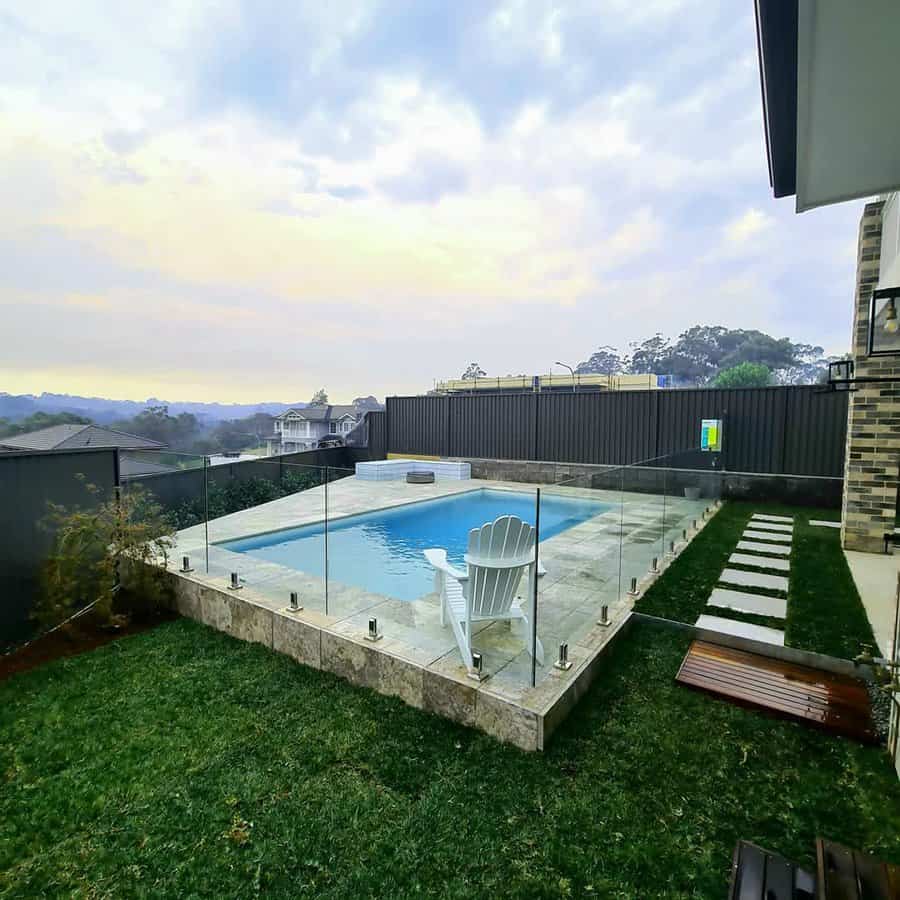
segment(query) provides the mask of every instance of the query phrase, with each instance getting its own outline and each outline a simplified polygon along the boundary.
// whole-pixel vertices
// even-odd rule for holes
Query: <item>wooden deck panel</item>
[[[675,679],[680,683],[732,701],[741,705],[759,709],[868,743],[876,742],[868,693],[863,681],[745,651],[701,641],[693,641]]]

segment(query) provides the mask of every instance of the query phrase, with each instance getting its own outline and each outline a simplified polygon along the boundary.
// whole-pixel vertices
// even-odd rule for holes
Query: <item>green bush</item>
[[[155,612],[166,599],[167,590],[164,569],[174,542],[171,524],[161,507],[140,487],[120,492],[88,509],[66,507],[52,503],[43,526],[55,533],[53,549],[42,569],[42,590],[31,616],[44,628],[54,627],[79,610],[92,606],[95,617],[104,625]],[[80,476],[88,497],[95,498],[101,490]]]

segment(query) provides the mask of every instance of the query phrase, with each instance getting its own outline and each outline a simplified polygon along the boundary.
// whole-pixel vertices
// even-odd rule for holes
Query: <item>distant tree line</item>
[[[671,375],[676,385],[761,386],[768,384],[808,384],[821,382],[827,374],[827,363],[838,357],[825,357],[823,347],[792,341],[788,338],[775,338],[761,331],[698,325],[688,329],[673,340],[659,333],[643,341],[630,344],[629,353],[621,354],[613,347],[603,345],[587,360],[578,365],[575,372],[609,374],[618,373]]]
[[[686,330],[673,340],[658,333],[644,341],[631,343],[625,354],[610,345],[600,346],[588,359],[579,363],[575,370],[576,374],[654,374],[671,376],[676,386],[759,387],[771,384],[813,384],[825,381],[828,363],[842,357],[825,357],[822,347],[774,337],[758,330],[732,329],[721,326],[696,325]],[[474,361],[467,366],[461,378],[470,379],[488,374]]]

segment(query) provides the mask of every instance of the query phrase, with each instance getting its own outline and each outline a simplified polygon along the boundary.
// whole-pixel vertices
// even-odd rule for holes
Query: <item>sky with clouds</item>
[[[239,401],[304,399],[323,384],[334,399],[424,391],[476,359],[491,374],[544,372],[557,359],[575,364],[595,350],[702,323],[755,328],[843,352],[849,342],[859,202],[795,215],[792,200],[773,201],[768,185],[751,0],[366,0],[125,3],[0,0],[0,305],[3,327],[0,391],[58,391],[114,397]]]

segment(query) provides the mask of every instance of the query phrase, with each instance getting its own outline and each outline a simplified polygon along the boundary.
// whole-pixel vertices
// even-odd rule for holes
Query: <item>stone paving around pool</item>
[[[655,557],[661,572],[686,544],[717,507],[715,501],[548,485],[541,492],[612,503],[608,510],[541,543],[540,555],[547,574],[540,580],[537,633],[545,649],[545,665],[536,667],[536,686],[531,688],[531,661],[524,629],[508,623],[487,623],[473,629],[473,646],[483,655],[485,680],[477,683],[468,677],[449,625],[441,628],[438,598],[433,592],[413,601],[399,601],[358,588],[306,574],[215,545],[230,540],[324,521],[325,488],[317,487],[209,522],[209,568],[206,572],[206,529],[202,525],[180,531],[170,567],[179,611],[246,640],[259,641],[306,664],[336,672],[354,682],[400,697],[409,703],[477,727],[527,749],[539,749],[592,679],[599,653],[627,622],[636,597],[659,575],[649,571]],[[397,481],[370,482],[347,476],[328,485],[328,520],[484,488],[535,493],[535,485],[479,480],[440,480],[423,486]],[[567,672],[553,666],[560,642],[568,642],[571,667]],[[382,638],[374,643],[366,639],[370,617],[376,617]],[[288,608],[291,591],[297,591],[303,609],[295,613]],[[240,589],[232,591],[228,586],[232,571],[240,575]],[[183,555],[189,555],[193,572],[179,572]],[[598,625],[602,606],[608,606],[609,625]],[[638,595],[627,595],[632,577],[638,580]]]

